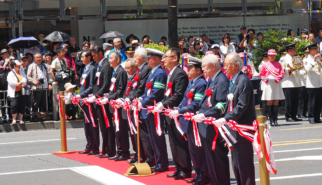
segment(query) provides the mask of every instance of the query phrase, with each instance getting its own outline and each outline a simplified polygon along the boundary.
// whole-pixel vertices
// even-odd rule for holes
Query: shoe
[[[90,150],[86,150],[86,149],[83,151],[78,152],[78,154],[87,154],[92,151]]]
[[[20,119],[19,124],[24,124],[25,123],[22,119],[21,121]]]
[[[16,125],[16,120],[13,120],[11,124],[12,125]]]
[[[211,183],[208,181],[206,181],[202,179],[198,179],[198,180],[192,183],[195,185],[206,185]]]
[[[176,168],[175,172],[172,174],[168,174],[167,177],[169,178],[174,177],[180,174],[180,172],[178,168]]]
[[[113,160],[121,156],[117,154],[116,155],[108,158],[109,160]]]
[[[138,159],[135,157],[131,158],[133,159],[128,159],[127,161],[132,164],[138,162]]]
[[[189,183],[192,183],[198,180],[199,179],[199,175],[196,173],[193,179],[188,180],[185,182]]]
[[[89,155],[96,155],[100,153],[97,151],[92,151],[86,154]]]
[[[304,121],[301,119],[297,119],[299,118],[295,117],[292,119],[295,121]]]
[[[303,118],[305,116],[301,115],[296,116],[299,118]]]
[[[146,163],[148,163],[151,168],[154,166],[155,166],[155,164],[154,160],[147,159],[145,162]]]
[[[277,124],[278,114],[278,105],[274,105],[273,108],[273,113],[272,111],[274,122],[274,126],[279,126],[278,122]]]
[[[113,159],[116,161],[124,161],[131,158],[129,157],[131,156],[121,156],[123,155],[119,156],[120,157]]]
[[[322,121],[320,120],[317,120],[313,122],[317,123],[322,123]]]
[[[168,167],[164,168],[158,166],[154,168],[153,171],[156,172],[160,172],[169,171],[169,168]]]
[[[107,154],[102,154],[98,157],[101,158],[108,158],[111,157]]]
[[[315,124],[316,123],[312,120],[309,120],[310,125],[311,124]]]
[[[188,178],[191,178],[191,173],[189,173],[187,174],[181,171],[178,175],[173,178],[176,180],[180,180]]]
[[[269,107],[267,104],[267,112],[269,119],[271,127],[272,126],[274,126],[274,119],[273,115],[272,106],[270,105]]]
[[[291,118],[286,118],[286,121],[289,122],[293,122],[296,121]]]

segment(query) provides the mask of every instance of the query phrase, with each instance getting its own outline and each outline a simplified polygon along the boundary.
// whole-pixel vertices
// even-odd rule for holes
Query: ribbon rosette
[[[139,110],[138,105],[138,100],[136,99],[135,98],[132,102],[132,107],[134,114],[134,118],[136,126],[138,126],[139,122],[139,118],[138,111]]]
[[[187,105],[189,105],[192,101],[194,94],[192,92],[188,92],[186,96],[187,96],[188,100]]]
[[[100,85],[100,72],[96,72],[97,81],[97,85]]]
[[[56,97],[58,101],[59,105],[60,116],[61,115],[62,116],[61,102],[60,99],[61,98],[60,94],[57,94]],[[69,118],[65,113],[65,117],[68,119]]]
[[[133,78],[134,82],[133,85],[133,89],[135,89],[138,83],[139,77],[139,75],[137,75]]]
[[[88,102],[89,98],[83,98],[83,102],[88,106],[89,112],[90,117],[93,125],[93,127],[97,127],[94,120],[91,106],[89,100]]]
[[[73,104],[78,105],[78,107],[82,110],[83,114],[85,117],[86,124],[87,123],[89,123],[90,122],[85,112],[80,105],[79,101],[79,97],[78,99],[76,96],[71,99],[71,100]]]
[[[125,101],[123,105],[124,110],[127,112],[128,123],[129,125],[130,131],[132,135],[137,134],[137,132],[134,125],[133,124],[131,120],[130,111],[130,103],[129,101]]]
[[[168,88],[165,94],[167,96],[171,95],[172,98],[172,90],[173,82],[168,82],[168,85],[167,83]]]
[[[116,78],[113,77],[111,80],[112,83],[109,89],[111,91],[116,91],[116,85],[115,87]]]
[[[227,95],[228,101],[229,99],[229,110],[227,111],[232,111],[233,109],[233,97],[234,97],[232,93],[231,93]]]
[[[109,120],[108,120],[105,107],[104,105],[105,105],[103,101],[103,99],[96,99],[96,104],[101,106],[102,111],[104,118],[106,126],[106,128],[109,128],[110,126]]]
[[[146,87],[148,88],[147,95],[148,96],[151,94],[152,90],[152,85],[149,81],[147,84],[146,82]]]
[[[211,102],[212,94],[212,90],[211,89],[207,89],[206,92],[205,92],[208,97],[207,100],[207,106],[210,107],[212,106]]]
[[[201,145],[201,141],[198,129],[195,121],[191,119],[193,118],[192,117],[195,115],[193,113],[187,112],[183,114],[183,116],[185,120],[193,121],[192,122],[193,131],[194,135],[195,145],[199,147],[203,146]]]
[[[127,88],[125,94],[126,95],[127,95],[128,97],[129,93],[132,83],[130,80],[127,84]]]

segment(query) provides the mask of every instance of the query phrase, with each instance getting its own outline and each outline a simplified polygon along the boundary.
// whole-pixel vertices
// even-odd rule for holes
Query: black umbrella
[[[31,36],[32,37],[21,37],[14,39],[11,40],[8,44],[10,48],[15,49],[25,48],[29,48],[40,45],[40,44],[37,39]]]
[[[109,31],[105,33],[100,36],[99,39],[113,38],[118,37],[123,37],[124,35],[117,31]]]
[[[44,38],[44,40],[47,40],[51,42],[65,42],[70,40],[72,38],[69,35],[63,32],[59,31],[54,31]]]

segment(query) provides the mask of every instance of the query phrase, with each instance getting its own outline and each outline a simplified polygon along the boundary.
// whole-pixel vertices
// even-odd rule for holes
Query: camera
[[[247,41],[251,36],[251,34],[249,32],[246,36]]]
[[[42,78],[38,80],[40,85],[44,84],[44,79]]]

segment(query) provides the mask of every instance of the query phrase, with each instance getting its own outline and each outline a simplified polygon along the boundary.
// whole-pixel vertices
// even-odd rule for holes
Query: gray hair
[[[133,58],[129,58],[124,62],[126,63],[130,63],[132,68],[133,67],[136,65],[134,58],[133,60]]]
[[[119,59],[121,63],[121,57],[122,59],[121,53],[117,51],[113,51],[109,53],[111,54],[110,55],[114,53],[115,54],[115,58],[118,60]]]
[[[216,66],[216,68],[220,69],[220,64],[217,57],[214,55],[209,55],[205,56],[202,60],[202,63],[205,64],[212,64]]]
[[[142,57],[146,58],[147,56],[147,50],[144,48],[137,48],[139,49],[135,50],[135,55],[136,53],[141,57]]]
[[[122,40],[119,38],[114,38],[113,43],[117,42],[117,40]]]
[[[239,65],[239,70],[242,70],[243,66],[243,61],[240,56],[236,53],[231,53],[226,56],[226,60],[229,59],[231,60],[232,65],[236,64],[237,62]]]

